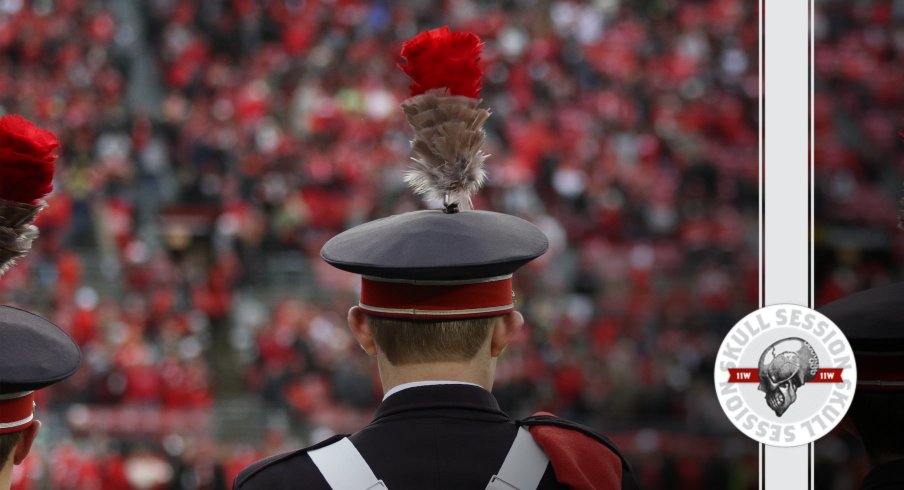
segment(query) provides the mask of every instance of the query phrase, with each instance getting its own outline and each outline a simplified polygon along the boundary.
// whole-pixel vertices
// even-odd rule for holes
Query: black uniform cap
[[[897,283],[852,294],[819,308],[820,312],[836,323],[848,339],[854,352],[858,373],[858,390],[904,392],[904,283]]]
[[[823,306],[818,310],[838,325],[849,341],[855,352],[904,352],[904,282],[875,288],[852,294]]]
[[[340,269],[359,274],[389,279],[450,281],[492,277],[510,274],[529,261],[543,254],[548,248],[548,240],[545,234],[534,225],[518,217],[494,212],[473,210],[449,213],[438,210],[423,210],[396,215],[359,225],[334,237],[322,247],[321,256],[326,262]]]
[[[7,306],[0,306],[0,395],[30,391],[42,388],[67,378],[77,370],[81,356],[78,348],[70,336],[60,328],[42,317],[21,309]]]

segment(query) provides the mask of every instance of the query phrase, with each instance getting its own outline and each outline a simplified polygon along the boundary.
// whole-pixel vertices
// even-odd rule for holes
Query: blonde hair
[[[435,362],[454,362],[471,360],[487,340],[498,316],[489,317],[443,320],[421,320],[390,318],[367,315],[368,320],[375,342],[392,365],[402,365]]]

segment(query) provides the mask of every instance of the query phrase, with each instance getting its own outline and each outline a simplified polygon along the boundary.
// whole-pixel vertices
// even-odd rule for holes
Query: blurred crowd
[[[816,167],[817,260],[825,266],[817,268],[817,303],[824,303],[846,294],[901,279],[904,274],[904,231],[898,229],[898,202],[904,194],[904,155],[901,151],[904,126],[904,95],[898,89],[904,81],[904,73],[899,69],[904,38],[904,2],[856,2],[852,4],[835,1],[825,3],[815,32],[820,41],[815,47],[816,81],[814,116]]]
[[[513,417],[544,409],[579,420],[612,436],[630,457],[645,488],[752,488],[756,481],[756,445],[735,434],[712,393],[712,359],[726,330],[757,305],[757,64],[758,23],[755,4],[738,0],[658,1],[361,1],[149,0],[145,2],[0,1],[0,112],[21,113],[59,134],[63,146],[54,190],[40,219],[41,236],[30,256],[0,281],[0,300],[41,312],[71,333],[83,350],[83,367],[71,380],[41,396],[39,411],[54,416],[34,458],[17,470],[15,489],[222,489],[246,463],[365,425],[382,394],[373,364],[354,344],[345,327],[345,310],[356,301],[357,279],[322,264],[317,253],[327,239],[346,228],[382,216],[427,207],[402,184],[411,135],[398,104],[407,97],[408,80],[396,66],[401,43],[421,30],[444,25],[475,32],[486,41],[483,103],[494,112],[487,125],[490,181],[474,205],[525,217],[550,236],[551,250],[516,276],[516,295],[527,326],[500,362],[494,394]],[[904,252],[901,238],[891,238],[896,181],[888,188],[885,153],[897,147],[901,77],[893,68],[902,9],[877,2],[825,2],[817,12],[817,210],[825,225],[822,239],[843,239],[851,226],[879,226],[890,256]],[[856,252],[822,241],[832,266],[819,276],[819,298],[830,298],[895,274]],[[832,457],[845,462],[853,442],[839,438]]]

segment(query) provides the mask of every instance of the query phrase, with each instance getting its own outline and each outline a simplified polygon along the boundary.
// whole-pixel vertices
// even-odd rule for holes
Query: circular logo
[[[829,319],[815,310],[792,304],[776,304],[754,311],[735,324],[725,337],[716,358],[714,381],[719,402],[729,419],[742,432],[752,439],[768,445],[786,447],[811,443],[831,431],[843,418],[853,400],[857,374],[853,351],[840,329]]]

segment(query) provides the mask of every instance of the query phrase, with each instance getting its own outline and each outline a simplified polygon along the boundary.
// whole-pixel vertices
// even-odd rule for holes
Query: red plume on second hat
[[[52,184],[57,150],[60,146],[55,135],[49,131],[38,127],[20,115],[7,115],[0,118],[0,274],[4,273],[17,259],[23,256],[30,250],[32,241],[38,236],[38,230],[33,224],[35,217],[46,204],[41,200],[54,188]]]
[[[70,335],[44,318],[24,310],[7,306],[0,306],[0,434],[24,430],[33,424],[35,415],[34,391],[62,380],[75,373],[80,361],[80,352]],[[4,272],[20,257],[27,253],[39,232],[32,222],[45,204],[42,199],[51,191],[56,155],[59,144],[53,133],[36,126],[22,116],[8,115],[0,118],[0,275]]]

